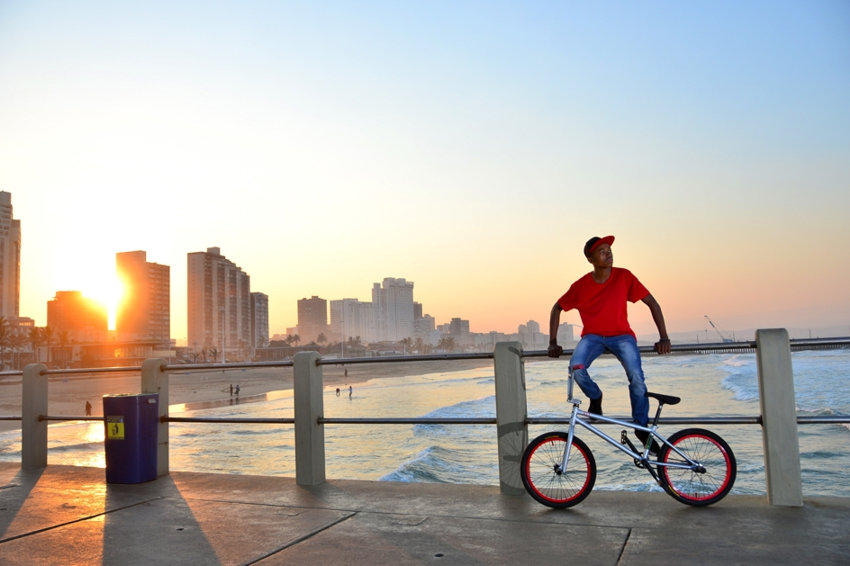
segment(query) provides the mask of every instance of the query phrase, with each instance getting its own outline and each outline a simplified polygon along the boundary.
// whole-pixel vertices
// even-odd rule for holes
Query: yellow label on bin
[[[122,440],[124,439],[124,427],[123,416],[107,416],[107,439]]]

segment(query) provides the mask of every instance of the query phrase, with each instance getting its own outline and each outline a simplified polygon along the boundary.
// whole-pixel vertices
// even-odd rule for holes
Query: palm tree
[[[71,357],[71,352],[66,352],[67,347],[70,340],[69,339],[68,330],[61,330],[59,333],[59,341],[61,348],[62,357],[62,361],[66,363],[66,367],[70,367]]]
[[[438,349],[443,350],[449,352],[453,352],[455,349],[455,341],[453,337],[448,336],[448,337],[445,336],[440,339],[438,346],[437,345]]]
[[[53,329],[48,326],[44,326],[43,331],[44,338],[47,348],[47,364],[49,365],[51,360],[50,351],[53,333]]]
[[[17,360],[13,358],[12,369],[20,369],[20,364],[21,352],[27,343],[27,339],[26,334],[23,329],[17,328],[12,334],[12,339],[11,344],[13,352],[16,356]]]
[[[30,328],[30,334],[29,341],[31,345],[33,352],[33,362],[38,363],[40,360],[39,351],[39,347],[43,341],[43,336],[42,329],[34,326]]]

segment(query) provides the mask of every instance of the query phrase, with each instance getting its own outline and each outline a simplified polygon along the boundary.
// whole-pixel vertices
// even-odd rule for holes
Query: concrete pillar
[[[768,501],[771,505],[786,506],[802,506],[802,491],[795,395],[788,332],[784,329],[761,329],[756,334],[761,411]]]
[[[521,457],[528,442],[526,392],[522,354],[522,345],[518,342],[502,342],[496,344],[494,352],[494,361],[498,447],[500,491],[505,494],[516,495],[525,493],[520,474]]]
[[[48,415],[48,377],[44,373],[48,368],[43,364],[28,364],[23,371],[22,390],[22,469],[29,470],[41,469],[47,467],[47,421],[40,421],[38,417]]]
[[[157,457],[157,476],[160,477],[169,474],[169,423],[163,419],[168,417],[169,395],[169,378],[162,368],[167,364],[165,359],[154,358],[145,360],[142,365],[141,380],[141,393],[146,394],[155,393],[159,395],[158,409],[159,415]]]
[[[294,359],[294,410],[296,466],[296,484],[307,486],[325,483],[325,461],[324,428],[317,420],[323,416],[323,376],[321,367],[317,363],[320,355],[315,352],[299,352]]]

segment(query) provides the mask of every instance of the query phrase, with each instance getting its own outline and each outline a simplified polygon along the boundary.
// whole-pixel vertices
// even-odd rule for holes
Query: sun
[[[114,331],[117,310],[123,298],[124,292],[124,287],[115,270],[101,272],[91,278],[81,290],[84,296],[94,300],[106,307],[108,315],[108,328]]]

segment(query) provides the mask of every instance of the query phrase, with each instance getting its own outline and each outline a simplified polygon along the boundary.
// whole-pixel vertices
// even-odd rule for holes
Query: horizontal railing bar
[[[496,424],[496,417],[419,418],[393,417],[351,417],[337,418],[318,418],[319,424]],[[762,418],[758,416],[719,416],[717,417],[667,417],[659,419],[659,424],[762,424]],[[248,424],[255,423],[259,424],[271,423],[294,424],[294,418],[237,418],[195,417],[169,417],[162,422],[198,422]],[[850,415],[834,415],[830,416],[797,416],[797,424],[841,424],[850,423]],[[62,416],[47,416],[41,415],[38,421],[103,421],[104,417]],[[569,417],[528,417],[525,422],[529,424],[569,424]],[[22,417],[0,417],[0,420],[22,420]],[[593,425],[616,424],[600,422]],[[625,416],[619,420],[626,420]]]
[[[726,416],[724,417],[670,417],[660,418],[658,423],[662,425],[669,424],[753,424],[759,425],[763,423],[761,416]],[[527,424],[558,424],[569,425],[571,419],[560,417],[531,417],[525,420]],[[610,424],[616,424],[618,423],[594,422],[594,426]],[[846,418],[850,423],[850,415]],[[622,418],[619,420],[626,420],[626,418]]]
[[[239,369],[260,368],[291,367],[295,364],[293,360],[282,360],[280,361],[250,362],[207,363],[185,364],[167,364],[162,367],[162,371],[212,370]]]
[[[834,415],[830,416],[809,416],[797,417],[798,424],[815,424],[850,423],[850,416],[842,415]]]
[[[450,361],[463,360],[486,359],[493,359],[494,355],[492,352],[480,352],[476,353],[438,354],[405,355],[383,356],[364,358],[321,358],[317,361],[317,365],[343,365],[356,364],[379,363],[404,362]]]
[[[222,423],[245,424],[294,424],[295,418],[246,418],[190,417],[169,417],[162,417],[162,422],[166,422],[170,423],[177,422],[191,423],[195,422],[200,423]]]
[[[53,416],[41,415],[37,418],[40,421],[99,421],[103,422],[105,419],[104,417],[82,416]]]
[[[371,357],[343,358],[319,358],[317,365],[343,365],[383,363],[418,362],[487,359],[493,359],[493,352],[474,352],[468,353],[381,356]],[[162,371],[189,371],[262,368],[277,367],[294,367],[294,360],[283,360],[279,361],[178,364],[167,364],[162,367]],[[734,342],[724,342],[677,344],[671,346],[673,353],[694,353],[744,351],[755,350],[757,346],[756,341],[738,341]],[[821,348],[826,346],[850,348],[850,337],[834,337],[828,338],[793,339],[789,340],[790,348],[794,351],[809,348]],[[100,368],[46,369],[41,375],[64,375],[107,373],[140,372],[142,366],[115,366]],[[522,358],[536,358],[549,356],[546,350],[530,350],[522,353]],[[0,378],[22,376],[23,371],[0,371]],[[644,353],[653,353],[653,346],[640,346],[639,350]],[[562,358],[572,353],[572,349],[565,349]]]
[[[127,373],[140,372],[142,368],[139,366],[113,366],[115,367],[95,368],[58,369],[48,369],[43,371],[40,375],[70,375],[81,374],[104,373]]]
[[[477,424],[497,424],[497,419],[494,417],[468,417],[446,418],[416,418],[394,417],[375,418],[365,417],[361,418],[351,417],[343,418],[318,418],[319,424]]]

